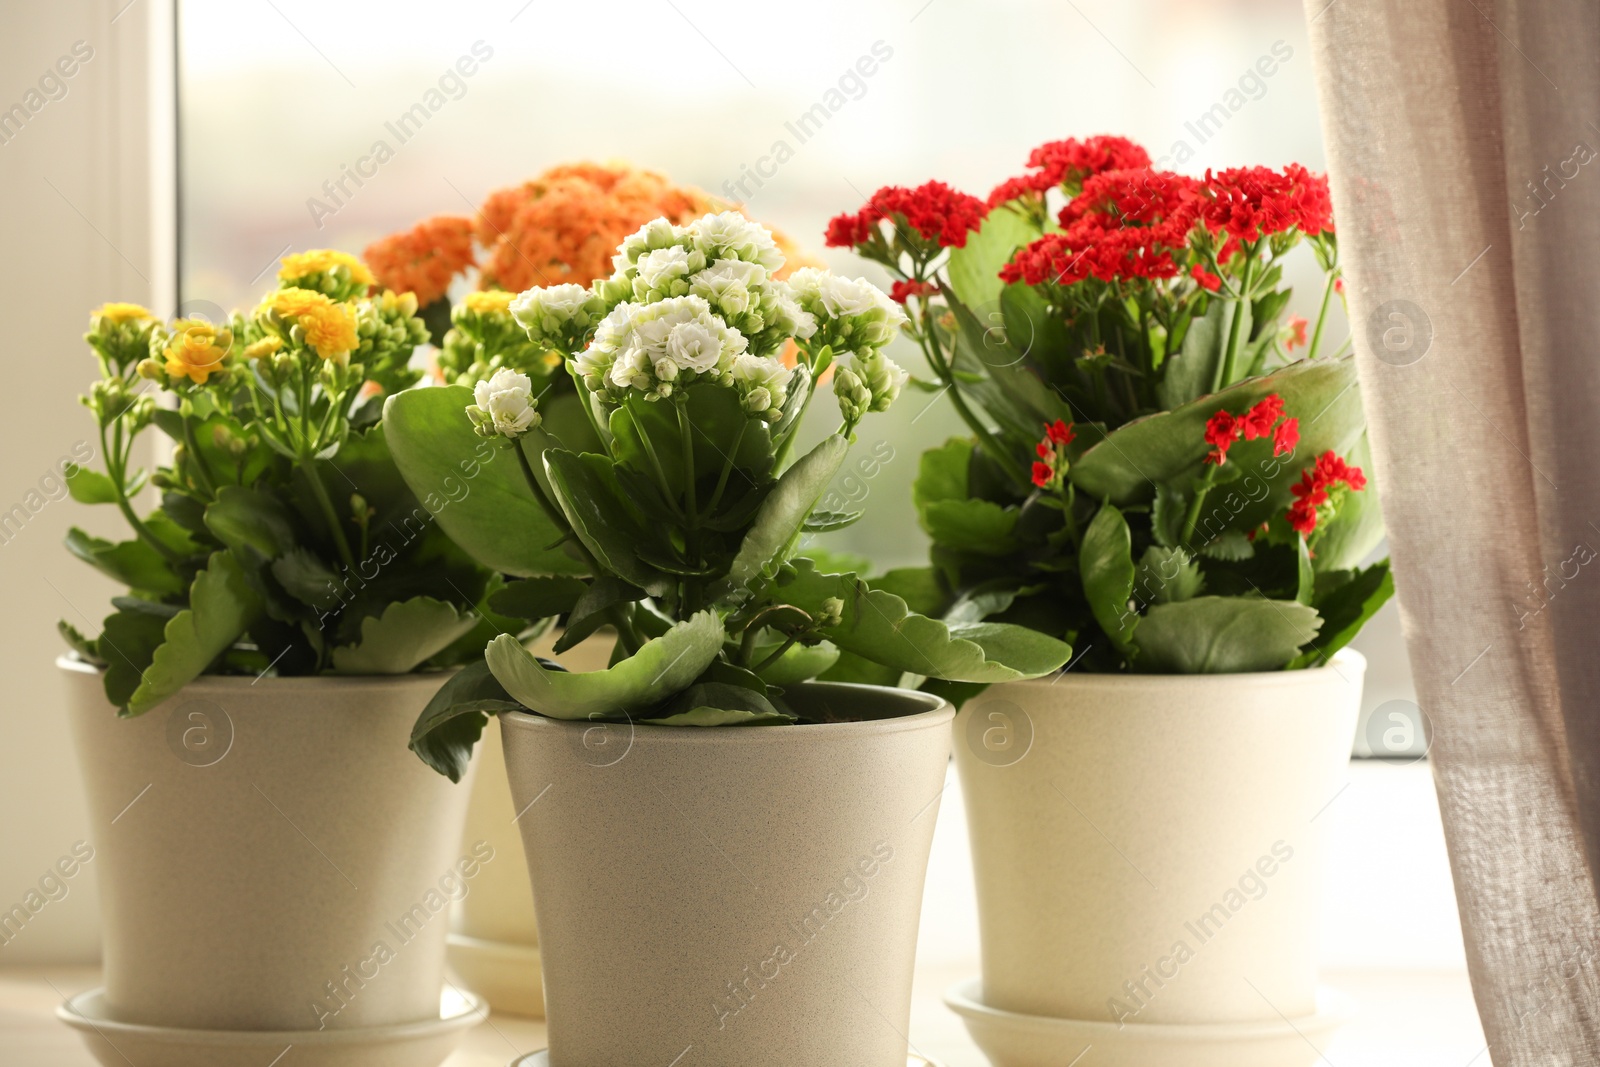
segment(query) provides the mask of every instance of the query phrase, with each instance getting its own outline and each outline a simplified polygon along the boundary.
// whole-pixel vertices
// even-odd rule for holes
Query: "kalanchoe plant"
[[[189,318],[163,325],[141,306],[111,303],[95,311],[87,337],[102,373],[83,400],[97,421],[104,469],[74,468],[67,480],[72,497],[82,502],[117,506],[136,536],[115,544],[73,528],[66,541],[70,551],[128,588],[94,640],[64,621],[60,630],[82,657],[105,666],[106,695],[126,715],[140,715],[203,673],[401,673],[478,656],[488,638],[513,622],[485,618],[479,608],[501,580],[455,547],[433,521],[433,514],[473,488],[465,475],[412,493],[394,467],[379,420],[383,399],[420,377],[407,363],[426,335],[412,294],[368,293],[373,278],[359,260],[341,253],[314,250],[285,258],[278,287],[251,312],[219,325]],[[171,461],[147,474],[134,460],[152,424],[171,440]],[[160,506],[142,515],[136,503],[147,486],[160,493]]]
[[[891,572],[876,584],[906,592],[919,611],[1019,623],[1072,642],[1087,670],[1190,673],[1265,670],[1323,664],[1392,593],[1387,562],[1358,568],[1382,538],[1381,520],[1362,471],[1368,447],[1348,340],[1330,350],[1325,334],[1332,300],[1342,289],[1326,181],[1301,167],[1232,169],[1198,179],[1152,169],[1144,149],[1120,137],[1043,144],[1029,159],[1029,170],[980,201],[941,184],[879,190],[861,211],[832,220],[827,239],[883,265],[896,279],[891,292],[910,312],[905,331],[920,344],[936,380],[917,384],[945,392],[973,434],[924,454],[914,494],[922,525],[934,542],[931,570]],[[1325,276],[1317,319],[1284,318],[1292,293],[1282,282],[1284,259],[1307,245]]]
[[[1071,651],[1060,640],[1016,626],[935,621],[912,612],[898,595],[870,589],[856,574],[827,574],[810,559],[794,558],[804,532],[841,528],[860,516],[815,510],[863,418],[892,404],[906,377],[882,352],[904,319],[900,308],[870,284],[806,268],[778,281],[783,258],[768,231],[733,212],[679,226],[657,219],[621,243],[609,279],[527,290],[510,307],[532,345],[557,355],[571,377],[596,448],[579,453],[542,412],[534,378],[505,367],[474,386],[419,391],[393,398],[384,414],[403,473],[417,486],[469,452],[476,437],[499,441],[521,475],[440,518],[483,563],[525,577],[490,597],[495,612],[530,621],[559,616],[566,625],[558,653],[606,626],[618,635],[610,669],[574,675],[537,659],[510,633],[492,640],[482,666],[469,666],[446,685],[416,725],[412,747],[437,770],[459,779],[489,713],[523,709],[562,719],[606,719],[689,726],[790,724],[798,720],[783,699],[784,688],[820,675],[845,651],[901,673],[986,683],[1035,676],[1060,668]],[[818,380],[831,369],[841,422],[838,431],[790,461]],[[792,367],[778,357],[792,341],[798,354]]]

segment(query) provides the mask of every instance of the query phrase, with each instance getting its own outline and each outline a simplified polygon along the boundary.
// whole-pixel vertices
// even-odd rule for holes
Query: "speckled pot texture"
[[[450,906],[494,858],[461,838],[468,793],[427,768],[406,748],[412,723],[442,682],[440,674],[373,678],[203,677],[142,717],[121,720],[104,696],[100,672],[63,658],[68,713],[85,781],[104,924],[104,1010],[118,1022],[171,1028],[254,1031],[383,1027],[438,1020]]]
[[[955,747],[973,850],[982,950],[982,1004],[1002,1012],[1126,1024],[1276,1023],[1316,1012],[1323,813],[1345,783],[1361,696],[1365,660],[1348,649],[1320,669],[1232,675],[1178,676],[1077,674],[994,687],[964,705],[955,724]]]
[[[951,708],[928,695],[868,686],[812,682],[785,693],[799,711],[861,720],[789,727],[699,728],[568,723],[512,712],[501,716],[507,768],[529,865],[544,964],[551,1067],[629,1067],[692,1062],[698,1067],[904,1067],[916,938],[927,859],[950,749]]]

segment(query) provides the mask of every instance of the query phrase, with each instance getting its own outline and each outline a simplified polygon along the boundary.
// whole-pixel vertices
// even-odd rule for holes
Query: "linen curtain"
[[[1503,1067],[1600,1064],[1600,915],[1595,889],[1600,856],[1600,15],[1592,0],[1306,0],[1360,375],[1406,638],[1423,711],[1434,726],[1431,755],[1460,907],[1473,986],[1489,1046],[1482,1060]],[[1406,907],[1405,886],[1394,886],[1394,906]]]

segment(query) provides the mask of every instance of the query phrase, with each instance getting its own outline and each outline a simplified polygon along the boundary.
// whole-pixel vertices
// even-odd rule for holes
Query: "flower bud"
[[[816,618],[817,625],[825,628],[837,626],[842,623],[845,604],[841,598],[831,597],[825,599],[822,603],[820,611]]]
[[[467,407],[466,412],[478,434],[485,437],[503,436],[513,440],[540,424],[541,417],[532,394],[532,384],[529,376],[502,367],[489,380],[478,382],[474,389],[474,404]]]

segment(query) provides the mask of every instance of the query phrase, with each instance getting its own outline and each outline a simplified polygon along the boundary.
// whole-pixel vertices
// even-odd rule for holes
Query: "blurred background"
[[[324,246],[352,251],[434,213],[471,214],[486,194],[565,161],[620,159],[734,200],[839,271],[873,276],[871,267],[821,244],[827,219],[858,207],[876,187],[939,178],[978,196],[1019,171],[1035,144],[1064,137],[1118,132],[1144,144],[1159,165],[1191,173],[1243,164],[1324,166],[1304,10],[1292,0],[815,0],[800,5],[684,0],[328,3],[300,0],[67,0],[0,12],[0,239],[11,376],[0,398],[0,513],[21,504],[24,520],[0,526],[0,570],[7,590],[5,744],[0,745],[0,903],[15,899],[82,833],[79,788],[53,670],[58,616],[95,632],[112,589],[59,547],[70,524],[112,533],[107,518],[60,500],[47,476],[91,428],[75,400],[93,366],[80,338],[90,308],[108,299],[146,302],[159,314],[224,312],[256,301],[285,251]],[[1331,963],[1458,968],[1462,952],[1427,765],[1368,760],[1329,817],[1336,843],[1327,927]],[[909,499],[919,452],[958,431],[948,407],[909,390],[896,409],[863,427],[860,449],[888,444],[894,456],[877,474],[843,490],[870,503],[870,521],[831,536],[825,547],[868,555],[879,568],[919,562],[926,551]],[[963,959],[976,945],[958,802],[948,799],[929,886],[928,924],[950,931],[923,952]],[[0,963],[97,957],[93,887],[86,882],[0,951]],[[1370,659],[1365,710],[1414,698],[1392,604],[1355,643]],[[1293,313],[1313,316],[1318,289],[1308,253],[1299,265]],[[917,350],[907,341],[893,353],[917,373]],[[45,78],[73,55],[74,75]]]

